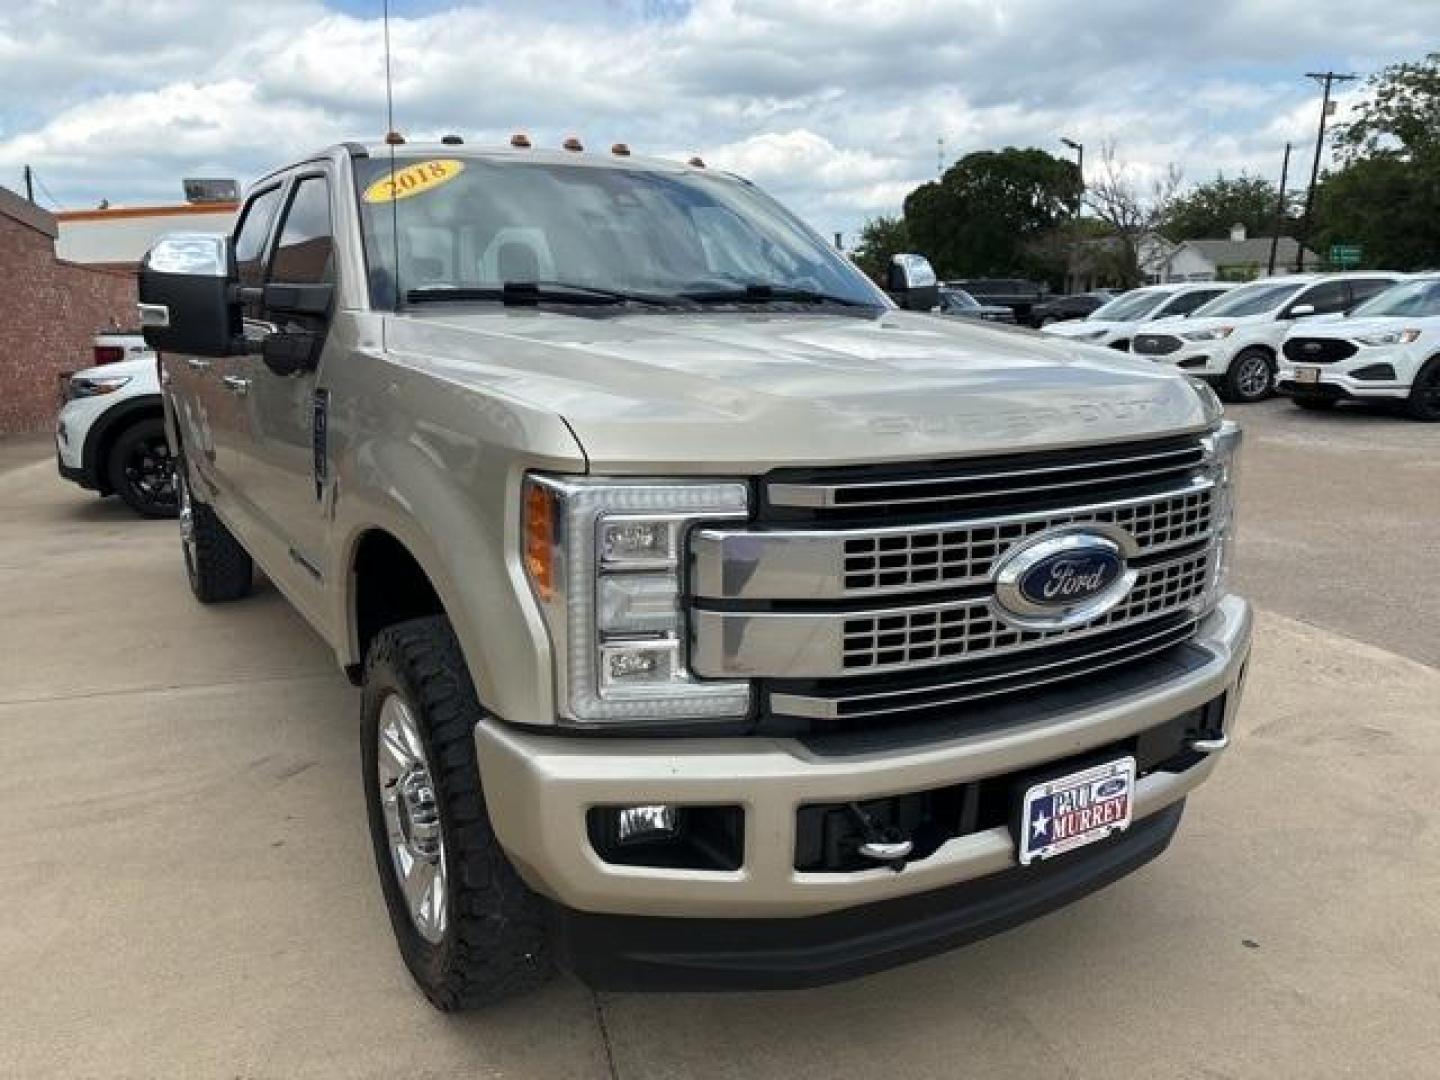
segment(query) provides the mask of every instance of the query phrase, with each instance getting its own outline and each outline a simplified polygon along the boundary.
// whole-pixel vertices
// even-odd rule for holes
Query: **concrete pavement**
[[[1432,655],[1440,587],[1423,575],[1439,521],[1432,429],[1379,417],[1290,417],[1286,402],[1240,412],[1249,421],[1242,575],[1263,609],[1240,739],[1214,780],[1192,799],[1177,844],[1155,865],[1080,904],[993,940],[896,971],[821,990],[767,995],[595,995],[564,978],[538,995],[475,1015],[439,1016],[413,990],[395,952],[377,887],[360,794],[355,694],[316,638],[271,588],[242,604],[206,609],[190,601],[172,523],[145,522],[58,481],[44,444],[0,443],[0,737],[8,782],[0,787],[0,1076],[328,1076],[639,1077],[1201,1077],[1434,1076],[1440,1047],[1440,834],[1433,809],[1440,778],[1440,672]],[[1381,535],[1388,557],[1353,560],[1334,589],[1318,596],[1288,548],[1302,537],[1317,559],[1376,548]],[[1375,447],[1405,480],[1397,490],[1371,464]]]

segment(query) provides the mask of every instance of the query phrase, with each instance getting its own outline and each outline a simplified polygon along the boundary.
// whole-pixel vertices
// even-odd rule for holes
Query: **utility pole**
[[[1285,146],[1275,220],[1272,232],[1267,272],[1267,276],[1275,275],[1278,241],[1285,222],[1286,200],[1286,193],[1291,152],[1291,145],[1288,141]]]
[[[1084,172],[1084,145],[1067,137],[1062,136],[1059,141],[1068,148],[1076,152],[1077,158],[1077,172],[1080,180],[1078,192],[1076,196],[1074,212],[1076,217],[1080,216],[1082,212],[1085,187]]]
[[[28,164],[23,166],[23,175],[27,201],[34,203],[33,184],[33,176],[31,167]]]
[[[943,136],[937,137],[937,178],[942,179],[945,171],[944,140]]]
[[[1333,84],[1357,80],[1358,75],[1327,72],[1306,72],[1306,76],[1320,83],[1323,87],[1322,105],[1311,173],[1297,246],[1297,270],[1304,271],[1305,248],[1309,235],[1315,190],[1323,147],[1327,120],[1332,110],[1331,92]]]

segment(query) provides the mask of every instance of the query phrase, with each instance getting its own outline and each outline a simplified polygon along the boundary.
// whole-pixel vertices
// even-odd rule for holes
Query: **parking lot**
[[[1247,428],[1239,584],[1260,609],[1255,657],[1238,740],[1214,780],[1195,795],[1175,847],[1152,866],[1069,909],[962,951],[822,991],[762,995],[595,995],[566,977],[535,996],[472,1015],[440,1016],[414,990],[396,954],[376,880],[359,784],[357,696],[303,622],[268,585],[243,604],[202,609],[185,588],[174,523],[140,521],[114,499],[102,502],[59,481],[43,440],[0,441],[0,723],[8,782],[1,786],[0,1074],[23,1076],[234,1076],[736,1077],[1173,1076],[1196,1077],[1434,1076],[1440,1044],[1440,833],[1434,810],[1440,774],[1440,429],[1379,413],[1306,414],[1276,401],[1235,411]]]

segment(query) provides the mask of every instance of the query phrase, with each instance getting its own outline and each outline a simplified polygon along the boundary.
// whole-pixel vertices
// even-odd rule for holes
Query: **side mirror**
[[[146,254],[139,272],[139,314],[143,337],[150,348],[158,351],[209,356],[231,355],[241,331],[240,305],[234,295],[236,276],[232,247],[228,236],[196,233],[176,233],[161,238]]]
[[[1295,305],[1289,308],[1286,313],[1286,318],[1299,318],[1314,315],[1316,311],[1314,304],[1305,303]]]
[[[930,311],[939,304],[939,285],[937,277],[927,258],[917,254],[895,254],[887,270],[887,283],[886,290],[901,308],[914,311]]]

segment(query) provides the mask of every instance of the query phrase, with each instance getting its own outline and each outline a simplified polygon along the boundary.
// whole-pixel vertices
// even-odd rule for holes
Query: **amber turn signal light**
[[[526,486],[524,497],[523,531],[525,568],[538,597],[545,602],[551,601],[555,594],[556,497],[553,491],[541,485],[532,483]]]

